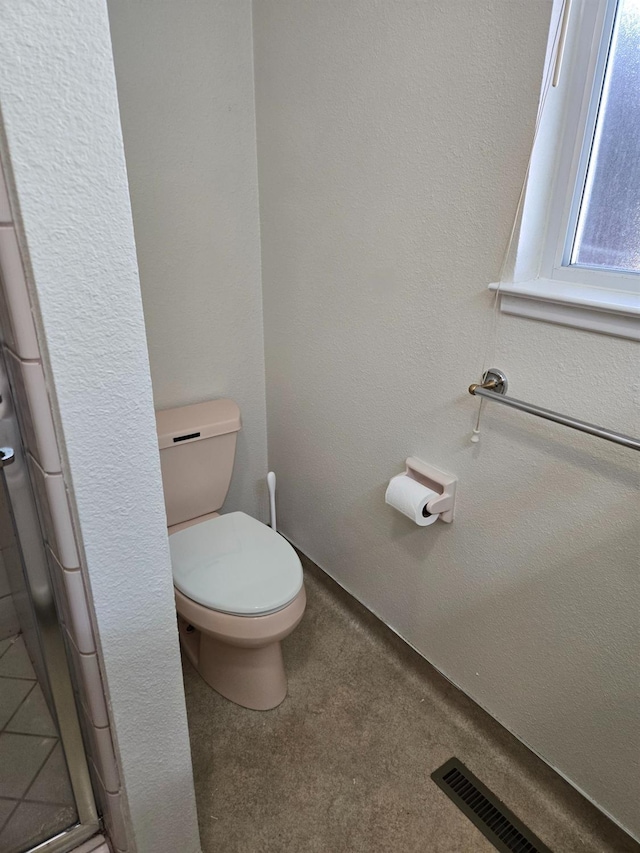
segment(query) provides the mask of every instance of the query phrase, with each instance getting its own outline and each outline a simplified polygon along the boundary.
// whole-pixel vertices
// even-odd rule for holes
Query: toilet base
[[[288,693],[280,640],[259,648],[251,648],[231,646],[201,632],[196,629],[187,632],[187,623],[181,619],[179,629],[181,644],[187,657],[205,681],[218,693],[237,704],[253,710],[270,710],[281,704]]]
[[[280,640],[259,648],[246,648],[228,645],[208,635],[201,634],[198,672],[209,685],[224,697],[244,707],[255,710],[270,710],[281,704],[287,693],[287,685]]]

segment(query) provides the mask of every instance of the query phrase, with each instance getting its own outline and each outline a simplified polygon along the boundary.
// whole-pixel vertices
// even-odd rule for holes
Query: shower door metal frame
[[[78,816],[76,824],[31,848],[27,853],[60,853],[71,850],[101,831],[74,695],[66,649],[58,617],[41,528],[17,420],[13,394],[10,387],[4,357],[0,355],[0,445],[13,448],[15,457],[11,464],[3,466],[0,472],[1,488],[6,489],[8,500],[22,561],[24,575],[37,628],[46,673],[56,714],[60,739],[64,752]]]

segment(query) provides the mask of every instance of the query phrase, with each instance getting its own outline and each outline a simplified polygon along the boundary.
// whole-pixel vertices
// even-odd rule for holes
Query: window
[[[573,265],[640,273],[640,115],[640,0],[619,0],[600,96],[595,126],[590,140],[588,164],[584,180],[574,239],[568,262]]]
[[[552,26],[541,109],[524,199],[506,272],[498,285],[503,311],[640,340],[640,0],[572,0],[559,87],[550,88],[564,6],[557,1]]]

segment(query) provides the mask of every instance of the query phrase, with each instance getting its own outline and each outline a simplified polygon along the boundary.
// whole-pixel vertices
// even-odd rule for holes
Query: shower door
[[[0,360],[0,784],[0,853],[20,853],[37,849],[38,853],[68,851],[100,830],[75,704],[73,688],[35,504],[4,363]]]

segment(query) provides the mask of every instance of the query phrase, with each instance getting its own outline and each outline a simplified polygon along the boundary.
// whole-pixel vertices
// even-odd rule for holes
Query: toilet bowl
[[[186,655],[205,681],[221,695],[241,706],[255,710],[270,710],[280,705],[287,695],[287,683],[280,641],[290,634],[302,619],[306,603],[304,586],[291,604],[282,610],[266,616],[240,617],[204,608],[175,590],[176,605],[179,616],[179,628],[181,643]]]
[[[280,704],[287,694],[287,683],[280,642],[300,623],[306,602],[301,563],[293,547],[275,531],[241,511],[218,515],[228,489],[234,462],[237,432],[241,428],[239,409],[233,400],[218,400],[156,413],[162,473],[180,641],[185,654],[206,682],[224,697],[249,709],[269,710]]]
[[[181,642],[188,658],[206,682],[224,697],[242,706],[256,710],[269,710],[280,704],[286,696],[287,684],[280,641],[290,634],[301,620],[306,602],[300,562],[294,550],[283,538],[261,523],[240,511],[190,525],[169,535],[174,579],[174,589]]]

